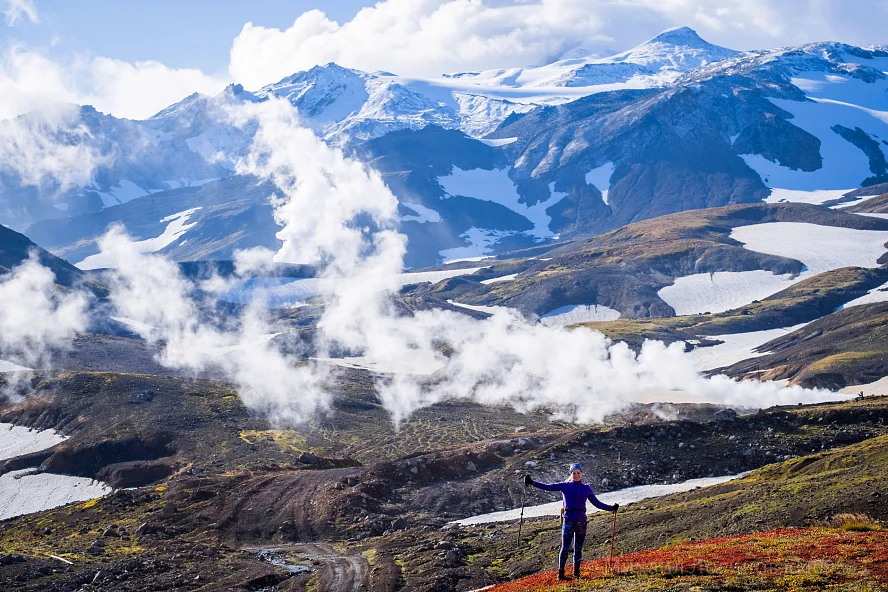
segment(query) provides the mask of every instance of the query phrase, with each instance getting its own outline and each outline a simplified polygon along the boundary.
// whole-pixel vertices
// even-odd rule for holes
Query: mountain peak
[[[637,47],[600,61],[610,63],[631,63],[643,66],[653,70],[667,69],[676,72],[685,72],[703,65],[721,60],[736,54],[736,51],[709,43],[703,39],[690,27],[675,27],[664,31]]]
[[[682,46],[699,47],[711,45],[699,36],[695,30],[685,26],[680,26],[667,29],[648,41],[647,43],[659,43]]]

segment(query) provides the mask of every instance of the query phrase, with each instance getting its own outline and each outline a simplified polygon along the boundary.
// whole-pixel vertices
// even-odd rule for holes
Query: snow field
[[[886,251],[885,244],[888,240],[888,231],[871,231],[789,222],[778,222],[737,227],[732,230],[731,237],[742,243],[748,250],[791,258],[802,262],[806,269],[797,276],[775,274],[762,270],[697,274],[676,278],[674,283],[661,289],[657,294],[680,315],[723,312],[770,296],[800,281],[826,271],[852,266],[874,268],[879,266],[878,260]]]
[[[673,284],[662,288],[658,293],[661,299],[671,306],[679,316],[708,312],[715,313],[723,312],[764,298],[784,289],[794,283],[791,275],[778,275],[762,270],[741,272],[719,272],[689,275],[676,278]]]
[[[861,230],[792,222],[776,222],[739,227],[732,230],[731,238],[743,243],[745,248],[757,252],[788,257],[802,262],[808,269],[795,280],[834,269],[852,266],[874,268],[879,266],[877,261],[886,251],[885,244],[888,240],[888,231]]]
[[[776,105],[792,114],[791,123],[817,137],[821,141],[820,152],[823,162],[821,169],[807,172],[782,166],[759,155],[741,155],[749,166],[755,170],[772,192],[767,202],[796,201],[808,203],[819,203],[840,197],[873,175],[867,155],[833,130],[833,126],[840,125],[851,129],[860,128],[872,137],[888,138],[888,104],[885,99],[888,82],[880,81],[869,83],[854,78],[816,72],[802,72],[791,81],[806,93],[809,101],[795,101],[783,99],[769,99]],[[884,145],[878,146],[884,152]]]
[[[48,473],[34,473],[29,469],[11,472],[0,476],[0,520],[56,507],[75,501],[87,500],[104,495],[112,489],[103,483],[84,478]],[[64,441],[66,437],[52,430],[39,431],[6,423],[0,423],[0,461],[21,455],[48,449]]]

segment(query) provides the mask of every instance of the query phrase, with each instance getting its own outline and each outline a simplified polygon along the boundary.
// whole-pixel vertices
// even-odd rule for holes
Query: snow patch
[[[838,307],[837,310],[841,310],[847,308],[860,305],[878,303],[888,301],[888,282],[882,285],[872,289],[862,296],[852,300]]]
[[[847,193],[854,190],[854,188],[846,189],[804,191],[779,188],[771,188],[771,193],[764,201],[768,203],[794,202],[820,205],[828,201],[842,198]]]
[[[24,454],[41,451],[52,447],[66,440],[67,437],[52,430],[38,430],[8,423],[0,423],[0,461],[12,458]]]
[[[608,162],[598,167],[592,169],[586,173],[585,178],[586,184],[595,186],[601,192],[604,203],[608,205],[608,194],[610,186],[610,179],[613,174],[615,166],[613,162]]]
[[[675,310],[676,315],[685,315],[722,312],[736,308],[767,297],[788,287],[798,280],[789,274],[778,275],[762,270],[739,272],[722,272],[695,274],[676,278],[673,284],[658,290],[658,296]]]
[[[518,274],[516,273],[497,277],[481,281],[480,283],[486,285],[507,281],[511,281],[515,279]]]
[[[54,508],[78,501],[85,501],[106,495],[113,490],[108,485],[86,478],[48,473],[36,473],[28,469],[10,472],[0,476],[0,520]]]
[[[462,258],[454,259],[450,259],[443,261],[442,265],[447,265],[464,262],[476,262],[494,258],[494,255],[489,255],[485,256],[479,256]]]
[[[0,373],[7,372],[14,372],[29,371],[33,369],[24,367],[7,360],[0,360]]]
[[[614,321],[620,318],[621,314],[618,310],[596,304],[588,305],[579,304],[581,305],[569,305],[560,307],[546,313],[540,317],[540,322],[544,325],[551,327],[560,327],[572,324],[585,322],[608,321]]]
[[[201,209],[197,207],[168,216],[160,220],[161,223],[168,223],[162,235],[154,238],[137,241],[133,243],[141,253],[154,253],[173,243],[197,223],[186,224],[192,214]],[[102,252],[87,257],[75,265],[82,270],[88,270],[112,267],[116,258],[114,252]]]
[[[103,202],[104,207],[109,207],[125,203],[148,194],[148,192],[129,180],[123,179],[117,185],[110,187],[107,192],[97,192]]]
[[[461,261],[475,261],[487,258],[493,247],[501,238],[508,236],[514,235],[515,231],[506,231],[476,228],[472,227],[459,236],[469,242],[468,246],[450,248],[439,251],[439,255],[444,259],[444,264],[453,263]]]
[[[446,361],[434,355],[430,352],[421,352],[417,351],[412,355],[401,359],[394,365],[390,361],[361,356],[338,358],[316,358],[316,361],[329,363],[337,366],[356,369],[361,369],[384,374],[401,374],[427,376],[434,373],[446,366]]]
[[[517,141],[519,139],[516,137],[509,137],[511,138],[493,139],[480,139],[480,141],[490,146],[495,147],[499,147],[511,144]]]
[[[469,310],[490,314],[494,314],[500,311],[507,311],[509,307],[495,306],[469,305],[456,302],[452,300],[447,300],[447,303],[451,305]]]
[[[874,382],[864,384],[848,386],[840,389],[840,393],[851,395],[856,395],[863,392],[865,396],[875,396],[888,394],[888,377],[884,377]]]
[[[336,289],[335,282],[344,280],[336,280],[316,278],[295,279],[291,278],[251,278],[235,283],[230,289],[219,295],[219,299],[228,302],[246,304],[258,298],[272,308],[302,306],[305,301]],[[399,274],[397,278],[400,287],[424,283],[436,283],[446,279],[463,275],[470,275],[482,269],[482,267],[438,271],[407,273]]]
[[[414,211],[416,215],[403,216],[400,218],[401,222],[410,222],[425,223],[429,222],[434,223],[438,223],[442,221],[440,214],[434,210],[418,204],[407,202],[401,202],[402,205]]]
[[[753,350],[772,340],[793,332],[805,326],[806,322],[795,326],[751,332],[712,336],[706,338],[724,342],[717,345],[702,347],[695,347],[690,353],[698,370],[702,372],[729,366],[744,360],[764,355],[768,352],[757,352]]]
[[[510,168],[489,170],[481,169],[464,170],[454,166],[450,175],[439,177],[438,180],[445,192],[451,196],[464,196],[499,204],[527,218],[535,227],[528,233],[538,238],[551,238],[555,234],[548,228],[552,218],[545,211],[563,199],[568,193],[554,192],[554,183],[550,184],[550,198],[531,206],[523,203],[514,183],[509,177]]]

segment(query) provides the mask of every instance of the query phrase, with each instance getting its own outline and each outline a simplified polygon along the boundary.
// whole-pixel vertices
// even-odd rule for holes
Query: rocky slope
[[[72,437],[51,450],[7,461],[4,471],[38,464],[42,470],[98,476],[118,484],[142,487],[0,523],[4,565],[0,580],[12,589],[53,590],[88,585],[88,589],[257,589],[297,590],[313,583],[334,590],[466,590],[533,572],[550,563],[555,547],[555,519],[538,519],[525,524],[524,539],[537,542],[514,548],[514,525],[440,529],[448,520],[520,504],[520,478],[529,465],[539,479],[557,479],[568,460],[582,460],[599,492],[641,483],[756,468],[786,457],[801,456],[729,484],[628,506],[621,521],[621,552],[647,548],[693,531],[698,536],[736,534],[776,526],[806,526],[841,510],[866,511],[882,518],[876,497],[885,473],[880,435],[885,433],[886,407],[883,399],[769,410],[756,414],[713,420],[710,411],[687,408],[683,419],[633,424],[628,416],[609,426],[569,426],[550,423],[544,414],[525,416],[457,402],[434,406],[414,416],[396,434],[385,421],[373,420],[379,405],[361,372],[352,372],[339,385],[335,413],[315,424],[283,431],[245,413],[227,384],[151,376],[76,372],[42,376],[26,401],[3,408],[0,418],[29,426],[60,428]],[[820,493],[842,479],[843,499],[786,497],[800,479],[822,483]],[[529,503],[549,501],[548,495],[533,491]],[[602,519],[593,515],[592,532],[603,532]],[[477,429],[466,431],[465,416],[477,419]],[[853,455],[859,461],[850,464],[837,460]],[[598,548],[593,537],[588,553],[593,556]],[[850,445],[847,453],[828,449]],[[782,504],[760,504],[763,497]]]

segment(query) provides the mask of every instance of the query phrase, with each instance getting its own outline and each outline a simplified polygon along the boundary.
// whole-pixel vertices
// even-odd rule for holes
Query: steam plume
[[[436,357],[445,367],[431,383],[401,373],[380,386],[381,397],[396,424],[418,408],[449,398],[470,398],[485,404],[509,404],[523,411],[546,406],[573,420],[595,421],[633,401],[648,397],[667,400],[671,392],[682,391],[684,399],[750,405],[821,400],[825,393],[750,381],[738,383],[726,377],[701,378],[679,344],[667,346],[659,342],[647,342],[637,356],[623,343],[613,344],[599,333],[583,329],[570,331],[529,324],[515,312],[503,311],[482,322],[450,311],[424,311],[411,316],[395,315],[390,294],[397,289],[395,274],[401,271],[406,238],[396,232],[396,200],[377,174],[326,145],[299,124],[296,111],[286,101],[274,100],[242,107],[233,115],[241,124],[252,119],[259,127],[250,155],[240,165],[241,170],[271,181],[282,191],[276,199],[276,220],[283,226],[278,236],[285,244],[275,258],[280,261],[325,265],[327,307],[319,325],[324,337],[391,366],[411,356]],[[453,352],[448,360],[438,350],[445,343]]]
[[[56,284],[53,272],[40,264],[34,254],[0,280],[0,356],[10,359],[27,368],[43,368],[48,367],[53,350],[67,349],[77,332],[82,332],[87,326],[87,296],[81,291],[62,292]],[[13,395],[16,389],[17,380],[9,377],[4,395]]]

